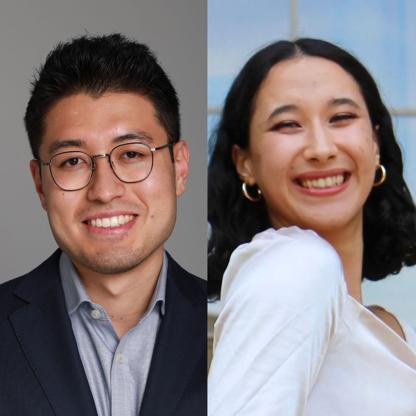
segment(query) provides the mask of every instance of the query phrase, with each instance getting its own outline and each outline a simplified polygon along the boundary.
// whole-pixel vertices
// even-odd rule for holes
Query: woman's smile
[[[373,186],[379,151],[375,130],[372,125],[365,102],[358,84],[343,68],[331,61],[321,58],[303,56],[284,61],[273,67],[263,82],[257,94],[250,126],[250,146],[246,149],[237,149],[236,166],[241,178],[249,184],[256,184],[261,191],[272,225],[298,225],[322,233],[326,230],[340,229],[352,223],[355,228],[362,220],[362,209]]]
[[[334,169],[330,171],[313,171],[305,172],[295,177],[293,181],[301,193],[302,192],[307,195],[316,196],[328,196],[336,194],[346,189],[351,175],[349,171],[342,169]]]

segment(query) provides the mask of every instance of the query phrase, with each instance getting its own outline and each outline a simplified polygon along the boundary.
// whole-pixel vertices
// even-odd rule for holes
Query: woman
[[[381,307],[363,307],[361,295],[361,279],[378,280],[416,262],[416,211],[402,174],[402,157],[393,132],[391,118],[381,99],[375,83],[365,68],[347,52],[325,41],[301,38],[294,42],[281,41],[262,49],[249,60],[234,82],[225,103],[209,167],[209,219],[212,229],[209,247],[209,283],[211,296],[218,295],[221,286],[221,311],[215,326],[215,349],[209,379],[209,415],[332,415],[416,415],[416,338],[411,329]]]

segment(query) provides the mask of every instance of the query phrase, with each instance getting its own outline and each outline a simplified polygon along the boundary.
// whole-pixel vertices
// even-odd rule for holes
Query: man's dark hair
[[[390,274],[398,273],[404,265],[416,265],[416,210],[410,193],[403,177],[403,166],[401,152],[393,131],[391,116],[382,101],[376,83],[363,65],[348,52],[326,41],[314,39],[299,39],[294,42],[284,41],[275,42],[262,49],[249,59],[233,83],[227,96],[220,121],[213,137],[213,146],[208,173],[208,217],[211,227],[209,245],[208,270],[209,294],[214,297],[219,294],[223,274],[232,252],[238,245],[250,241],[255,234],[271,226],[263,199],[255,205],[241,195],[241,182],[232,159],[232,149],[235,144],[245,150],[249,145],[249,127],[254,109],[256,95],[268,73],[276,64],[302,55],[323,58],[336,63],[352,76],[359,86],[367,106],[372,124],[377,133],[381,162],[387,170],[387,177],[382,186],[373,188],[364,206],[364,254],[362,276],[371,280],[379,280]]]
[[[31,96],[27,106],[24,120],[33,156],[39,159],[39,150],[44,132],[44,125],[46,114],[56,102],[65,97],[82,92],[98,97],[107,92],[130,92],[137,93],[149,99],[155,107],[158,119],[166,131],[170,142],[177,142],[180,137],[180,126],[179,105],[176,92],[167,75],[158,63],[154,55],[147,46],[128,39],[119,33],[101,36],[84,36],[73,39],[65,43],[59,43],[49,54],[44,64],[39,70],[32,84]]]

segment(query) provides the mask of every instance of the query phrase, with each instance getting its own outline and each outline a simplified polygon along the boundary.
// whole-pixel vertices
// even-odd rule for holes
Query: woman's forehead
[[[282,61],[272,67],[260,87],[256,96],[256,105],[261,104],[262,101],[281,101],[281,105],[288,105],[297,102],[301,103],[308,100],[314,100],[318,98],[330,100],[341,97],[350,97],[358,101],[363,99],[359,85],[352,76],[339,65],[332,61],[324,58],[301,55],[293,58]]]

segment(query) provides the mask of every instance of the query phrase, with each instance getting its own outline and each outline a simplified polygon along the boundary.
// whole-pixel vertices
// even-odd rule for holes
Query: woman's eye
[[[276,123],[276,124],[272,126],[271,131],[290,132],[295,130],[301,127],[299,123],[295,121],[281,121],[283,122]]]
[[[337,114],[331,117],[330,119],[330,123],[339,125],[343,125],[348,123],[349,121],[354,119],[358,117],[354,114],[350,113],[343,113],[341,114]]]

